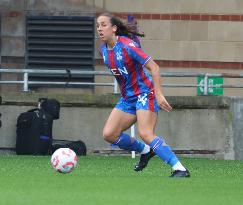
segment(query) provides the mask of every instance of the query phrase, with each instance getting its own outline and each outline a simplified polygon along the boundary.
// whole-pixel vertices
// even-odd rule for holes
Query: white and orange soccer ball
[[[58,172],[63,173],[68,173],[72,172],[77,165],[77,161],[78,159],[76,153],[72,150],[68,148],[58,148],[52,155],[51,160],[51,164],[54,169]]]

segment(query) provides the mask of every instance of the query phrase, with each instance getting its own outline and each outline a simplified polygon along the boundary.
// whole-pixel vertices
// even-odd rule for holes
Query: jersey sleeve
[[[131,57],[143,66],[152,58],[148,55],[140,48],[132,41],[130,41],[126,46],[128,52]]]

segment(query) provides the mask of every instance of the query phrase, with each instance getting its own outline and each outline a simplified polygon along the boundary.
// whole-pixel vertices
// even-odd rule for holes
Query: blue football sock
[[[163,139],[159,137],[156,137],[150,144],[150,146],[156,154],[157,155],[165,162],[170,165],[171,165],[171,167],[175,165],[179,160],[178,159],[174,153],[171,149],[170,146],[166,145]]]
[[[127,134],[125,133],[121,133],[121,135],[120,135],[118,140],[114,143],[112,145],[118,146],[120,148],[126,150],[132,151],[136,151],[140,153],[142,152],[145,146],[145,144],[144,143],[139,141],[136,139],[131,137]]]

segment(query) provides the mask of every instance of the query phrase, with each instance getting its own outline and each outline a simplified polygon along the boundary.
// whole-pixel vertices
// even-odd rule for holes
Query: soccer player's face
[[[99,36],[99,37],[102,41],[107,42],[112,39],[115,36],[116,28],[117,30],[116,26],[112,26],[112,25],[110,21],[110,17],[104,16],[99,16],[97,20],[97,32]]]

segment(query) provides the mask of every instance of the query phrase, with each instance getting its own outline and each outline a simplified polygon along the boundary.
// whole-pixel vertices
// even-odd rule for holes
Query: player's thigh
[[[107,141],[111,141],[113,142],[117,140],[121,132],[131,127],[136,121],[136,115],[135,115],[128,113],[127,113],[116,108],[114,108],[110,114],[105,124],[103,131],[103,136]]]
[[[149,110],[145,110],[141,109],[139,110],[137,110],[137,124],[138,132],[140,136],[146,144],[150,144],[155,137],[155,133],[154,132],[157,121],[157,113],[153,112]]]

